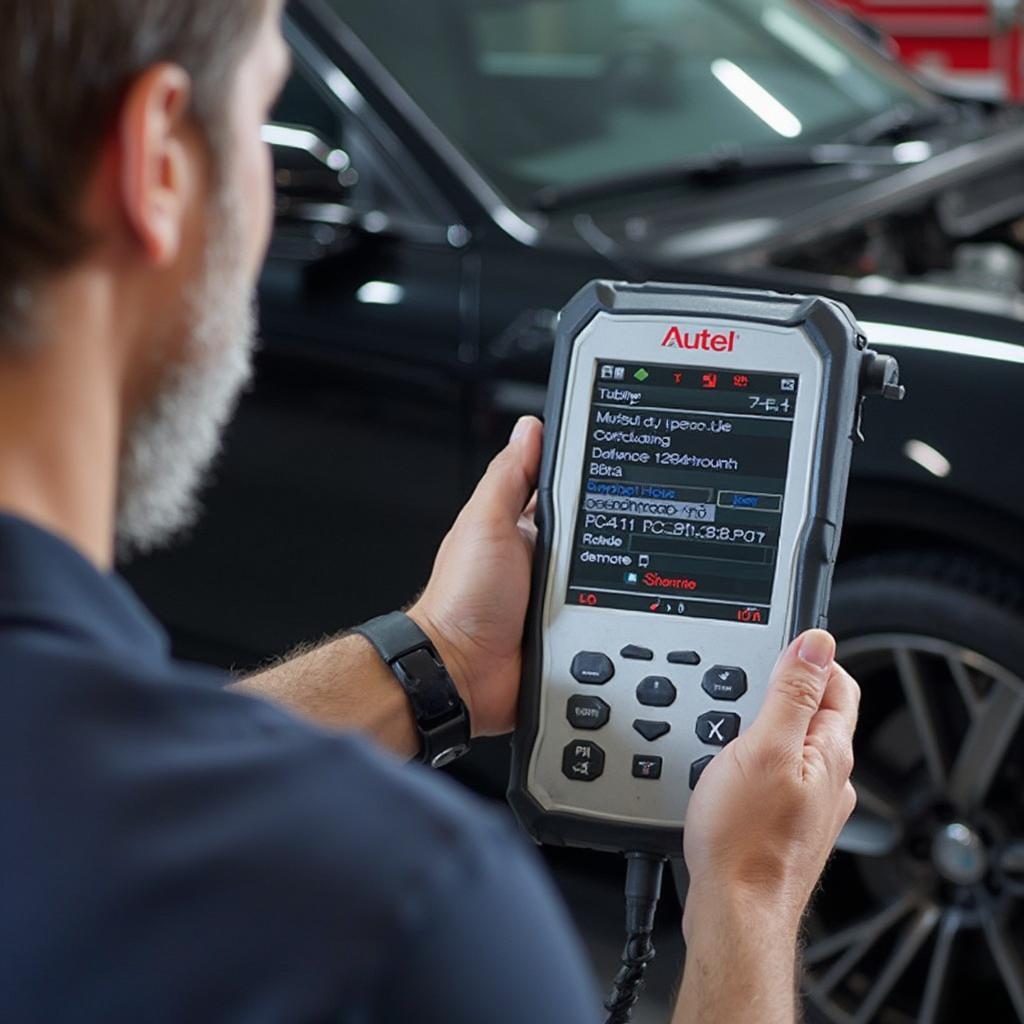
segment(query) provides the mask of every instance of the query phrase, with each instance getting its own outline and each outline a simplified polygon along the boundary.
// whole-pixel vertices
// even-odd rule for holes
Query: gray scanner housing
[[[514,738],[509,801],[525,830],[540,843],[681,856],[681,836],[690,793],[689,770],[694,760],[717,751],[701,744],[693,720],[714,707],[700,683],[711,665],[742,665],[750,678],[747,694],[723,710],[739,714],[745,729],[760,708],[771,667],[788,640],[808,627],[824,626],[843,515],[851,459],[864,392],[879,376],[890,388],[898,385],[898,366],[872,352],[848,308],[824,298],[681,285],[596,282],[581,290],[560,315],[550,378],[537,517],[539,533],[525,643],[518,729]],[[607,358],[729,367],[800,375],[771,617],[767,625],[667,617],[614,609],[573,607],[564,601],[595,362]],[[616,677],[593,693],[611,704],[611,718],[599,735],[575,732],[565,715],[567,697],[586,690],[569,676],[568,665],[575,651],[604,650],[616,661]],[[634,705],[638,677],[651,673],[671,676],[680,695],[671,708],[657,710],[673,727],[650,751],[664,758],[665,768],[658,781],[631,777],[632,755],[646,748],[631,723],[655,710]],[[673,324],[682,328],[715,325],[743,331],[743,350],[728,354],[666,352],[659,343]],[[563,748],[574,739],[598,739],[607,759],[601,778],[585,783],[569,779],[561,772]],[[655,650],[653,662],[618,662],[618,649],[632,642]],[[666,664],[666,652],[680,649],[699,650],[703,661],[699,668]]]

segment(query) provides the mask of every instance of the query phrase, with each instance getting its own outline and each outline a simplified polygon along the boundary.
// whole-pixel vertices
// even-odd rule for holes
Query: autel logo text
[[[739,337],[735,329],[726,333],[714,333],[706,328],[699,331],[682,331],[677,327],[673,326],[666,334],[661,344],[662,347],[674,347],[682,349],[718,352],[732,352]]]

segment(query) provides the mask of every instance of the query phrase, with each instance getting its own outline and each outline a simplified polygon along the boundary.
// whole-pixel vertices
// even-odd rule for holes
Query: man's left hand
[[[440,548],[429,584],[408,614],[433,640],[469,710],[474,735],[501,735],[514,729],[522,665],[521,648],[530,589],[533,553],[536,539],[533,498],[540,468],[543,427],[537,419],[528,416],[518,422],[509,444],[494,460]]]

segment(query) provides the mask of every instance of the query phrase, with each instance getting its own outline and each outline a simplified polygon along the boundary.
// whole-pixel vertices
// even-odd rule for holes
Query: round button
[[[636,695],[639,703],[646,706],[661,707],[667,707],[674,703],[677,695],[676,686],[665,676],[648,676],[638,684]]]

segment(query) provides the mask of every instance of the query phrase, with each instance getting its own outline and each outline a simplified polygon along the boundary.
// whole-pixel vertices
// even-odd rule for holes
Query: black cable
[[[653,855],[641,853],[628,853],[627,858],[627,871],[625,888],[627,941],[622,955],[622,965],[614,981],[612,991],[604,1007],[610,1012],[606,1024],[630,1024],[633,1010],[639,998],[647,966],[656,957],[652,939],[655,913],[660,895],[665,859]]]

